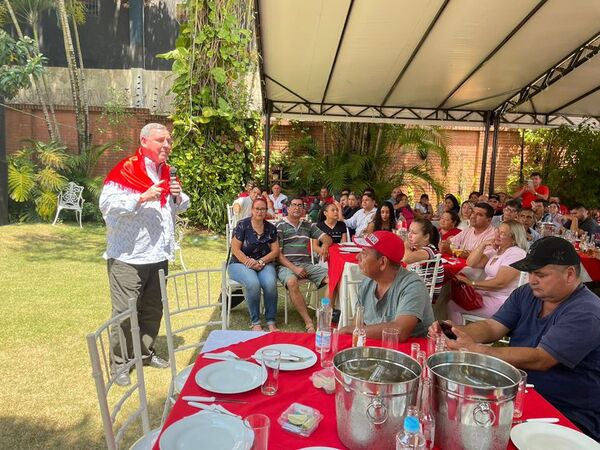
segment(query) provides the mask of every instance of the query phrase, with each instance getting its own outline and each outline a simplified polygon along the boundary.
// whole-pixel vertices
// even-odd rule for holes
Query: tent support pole
[[[264,189],[269,190],[270,180],[270,169],[269,165],[270,161],[270,122],[272,111],[272,105],[271,101],[267,100],[266,105],[266,109],[265,128],[264,132],[265,142],[265,168]]]
[[[498,141],[500,122],[500,114],[495,113],[493,119],[494,133],[493,135],[492,148],[491,165],[490,172],[489,193],[490,195],[494,193],[494,188],[496,165],[497,159]]]
[[[489,139],[491,116],[491,112],[487,111],[485,114],[485,118],[484,139],[482,153],[482,161],[481,166],[480,179],[479,192],[483,194],[485,182],[485,175],[487,163],[487,154]]]

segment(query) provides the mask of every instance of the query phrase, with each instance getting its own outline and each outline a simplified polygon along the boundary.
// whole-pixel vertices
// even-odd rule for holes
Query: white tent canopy
[[[528,127],[586,124],[600,125],[600,0],[255,0],[258,45],[261,56],[262,96],[268,115],[301,120],[343,120],[480,126],[484,123],[506,126]]]

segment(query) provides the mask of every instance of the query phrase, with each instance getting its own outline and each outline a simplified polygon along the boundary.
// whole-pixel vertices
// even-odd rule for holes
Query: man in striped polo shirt
[[[305,213],[303,199],[296,195],[289,200],[288,211],[288,216],[277,224],[277,228],[280,247],[278,278],[284,285],[288,289],[292,303],[305,322],[306,331],[311,332],[315,331],[314,325],[308,313],[304,297],[299,288],[299,280],[308,279],[318,287],[328,284],[327,269],[321,266],[312,264],[310,252],[310,239],[319,239],[322,243],[322,256],[326,261],[328,254],[328,249],[332,242],[331,238],[323,232],[314,224],[301,220]]]

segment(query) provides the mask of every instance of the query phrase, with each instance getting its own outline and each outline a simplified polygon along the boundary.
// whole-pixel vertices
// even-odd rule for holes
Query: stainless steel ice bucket
[[[439,352],[429,357],[427,361],[432,381],[431,405],[435,420],[435,445],[445,450],[505,450],[508,444],[513,417],[514,399],[517,392],[520,375],[517,369],[500,359],[476,353],[466,352]]]
[[[370,449],[395,450],[395,435],[401,428],[408,406],[415,405],[421,368],[415,360],[398,351],[374,347],[360,347],[343,350],[334,356],[334,370],[336,381],[336,411],[338,436],[345,446],[352,450],[365,450]]]

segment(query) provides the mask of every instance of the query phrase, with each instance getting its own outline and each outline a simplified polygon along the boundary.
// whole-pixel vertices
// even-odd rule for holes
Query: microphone
[[[171,166],[169,169],[170,183],[173,183],[175,180],[176,182],[176,176],[177,168]],[[177,195],[171,195],[173,201],[176,202]]]

